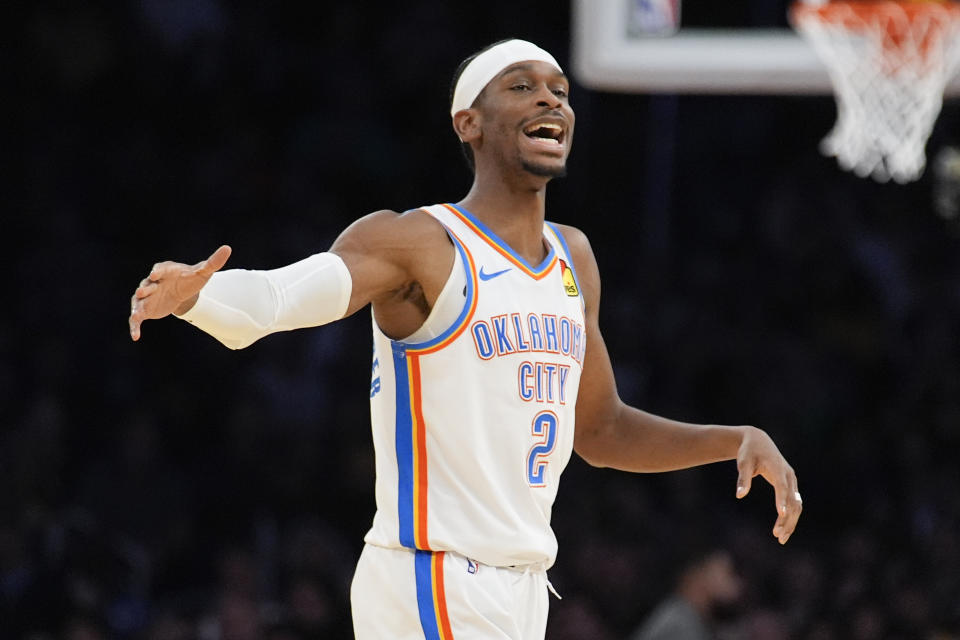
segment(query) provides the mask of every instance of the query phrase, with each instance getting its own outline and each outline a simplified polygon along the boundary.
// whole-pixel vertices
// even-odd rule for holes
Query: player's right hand
[[[200,291],[214,273],[223,267],[232,251],[228,245],[222,245],[208,258],[194,265],[167,261],[155,264],[147,278],[142,280],[132,296],[129,320],[129,329],[132,340],[137,341],[141,334],[141,325],[144,320],[162,318],[175,312],[181,314],[189,310],[195,303]]]

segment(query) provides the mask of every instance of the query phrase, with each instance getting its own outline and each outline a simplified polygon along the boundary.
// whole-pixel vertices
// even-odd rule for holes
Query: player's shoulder
[[[550,223],[563,238],[575,263],[579,263],[583,261],[588,261],[593,259],[593,252],[587,235],[580,229],[570,225],[555,223]]]
[[[548,223],[560,233],[568,244],[575,242],[579,244],[581,243],[585,243],[589,244],[586,234],[580,229],[571,225],[553,222]]]
[[[432,215],[424,208],[413,208],[397,214],[399,220],[413,230],[426,232],[437,231],[445,233],[443,226],[437,218]]]
[[[447,235],[439,221],[422,209],[412,209],[401,212],[390,209],[382,209],[371,213],[359,219],[351,225],[364,235],[396,247],[419,249],[429,248],[430,244],[447,242]]]
[[[424,251],[439,247],[444,247],[444,252],[450,244],[448,233],[441,222],[422,208],[415,208],[397,214],[397,222],[403,229],[403,236],[410,245]]]

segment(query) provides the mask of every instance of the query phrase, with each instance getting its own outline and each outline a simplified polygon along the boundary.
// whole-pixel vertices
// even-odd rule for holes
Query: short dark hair
[[[478,56],[488,50],[503,43],[515,39],[513,38],[506,38],[493,43],[475,52],[463,60],[456,69],[449,90],[449,102],[451,109],[452,107],[456,88],[460,78],[466,67]],[[467,165],[471,172],[475,172],[475,164],[472,149],[469,143],[461,141],[461,150]]]

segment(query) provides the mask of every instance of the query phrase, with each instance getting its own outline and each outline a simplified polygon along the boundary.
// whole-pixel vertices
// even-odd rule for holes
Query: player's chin
[[[541,177],[554,178],[560,178],[566,176],[567,172],[566,164],[564,160],[554,161],[548,161],[537,159],[523,159],[523,166],[524,170],[533,175]]]

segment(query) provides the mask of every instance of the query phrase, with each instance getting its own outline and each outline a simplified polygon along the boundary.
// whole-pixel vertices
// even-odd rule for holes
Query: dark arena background
[[[199,261],[224,242],[235,249],[228,267],[273,268],[328,248],[341,229],[369,211],[459,200],[471,183],[447,114],[449,81],[460,60],[489,43],[512,35],[529,39],[552,51],[572,76],[577,125],[568,176],[548,187],[547,218],[581,227],[591,238],[604,281],[601,321],[623,399],[646,410],[688,421],[756,425],[768,430],[797,472],[806,507],[795,534],[784,548],[770,534],[776,516],[772,490],[759,478],[747,499],[736,501],[734,462],[654,476],[593,469],[573,456],[552,514],[561,552],[549,576],[564,600],[552,599],[548,639],[627,639],[671,589],[678,567],[704,548],[726,549],[742,582],[740,597],[715,611],[712,623],[721,639],[960,638],[960,243],[958,179],[933,167],[960,144],[960,104],[947,101],[927,146],[929,165],[920,181],[885,185],[846,173],[816,149],[837,115],[832,96],[617,94],[586,90],[571,71],[571,8],[568,2],[232,3],[225,0],[143,0],[136,2],[33,3],[12,11],[4,76],[4,288],[0,329],[0,638],[173,640],[349,638],[349,582],[374,510],[372,448],[367,414],[371,341],[368,311],[319,329],[274,335],[236,353],[174,318],[146,324],[139,344],[126,334],[130,294],[156,260]],[[786,25],[786,2],[743,0],[720,11],[692,0],[682,7],[688,24]]]

